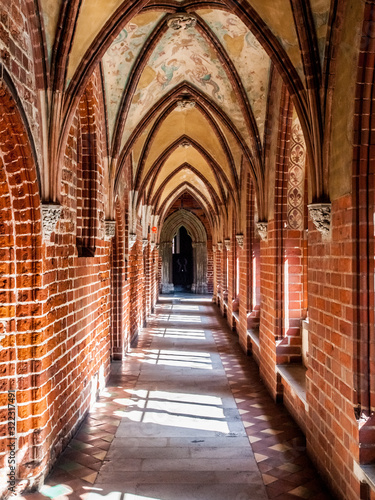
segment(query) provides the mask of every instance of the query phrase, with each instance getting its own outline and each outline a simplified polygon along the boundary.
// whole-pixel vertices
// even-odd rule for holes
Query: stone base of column
[[[173,293],[174,291],[174,284],[172,283],[162,283],[161,288],[161,292],[162,294]]]
[[[199,284],[193,283],[191,289],[192,292],[196,294],[207,294],[208,292],[208,290],[207,283],[203,283]]]

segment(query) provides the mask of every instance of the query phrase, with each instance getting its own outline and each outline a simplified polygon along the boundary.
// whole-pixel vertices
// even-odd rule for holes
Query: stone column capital
[[[132,233],[130,233],[129,236],[129,249],[131,249],[134,245],[136,242],[137,238],[136,234]]]
[[[244,246],[244,235],[242,234],[236,234],[236,240],[238,245],[242,250]]]
[[[62,211],[62,207],[61,205],[46,203],[42,203],[41,207],[42,215],[42,220],[43,236],[45,240],[49,241],[52,233],[55,231],[57,223],[60,218]]]
[[[308,207],[310,217],[318,231],[322,233],[323,236],[328,236],[331,226],[331,203],[317,203],[313,204],[309,204]]]
[[[268,222],[262,221],[260,221],[256,223],[258,233],[262,241],[266,241],[267,240]]]
[[[105,237],[108,241],[109,240],[115,236],[116,221],[114,220],[106,220],[105,223]]]

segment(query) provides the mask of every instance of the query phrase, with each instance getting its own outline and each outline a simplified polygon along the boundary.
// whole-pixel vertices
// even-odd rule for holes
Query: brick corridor
[[[183,295],[161,298],[155,313],[138,342],[123,364],[114,363],[108,387],[54,468],[41,492],[20,497],[30,500],[51,499],[169,500],[243,500],[275,498],[279,500],[305,499],[320,500],[331,498],[306,455],[303,436],[282,406],[274,404],[260,380],[255,362],[245,356],[214,305],[207,299]]]

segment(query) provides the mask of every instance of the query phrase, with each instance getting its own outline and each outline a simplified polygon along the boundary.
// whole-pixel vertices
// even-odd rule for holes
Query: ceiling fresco
[[[307,137],[308,150],[313,152],[314,140],[319,144],[319,127],[312,127],[308,120],[319,120],[319,92],[312,92],[305,85],[314,83],[309,74],[312,65],[323,65],[329,30],[331,0],[245,0],[238,2],[223,0],[171,0],[165,2],[142,0],[131,2],[127,0],[40,0],[47,51],[52,65],[51,80],[56,86],[49,95],[56,91],[56,105],[50,107],[57,116],[50,123],[72,124],[76,106],[94,71],[102,75],[103,97],[108,133],[107,143],[109,176],[115,200],[117,187],[127,184],[119,182],[127,165],[133,165],[127,179],[133,189],[141,189],[138,199],[153,200],[155,210],[168,206],[174,197],[187,190],[200,201],[207,213],[225,205],[227,195],[239,198],[243,172],[249,170],[260,194],[270,166],[266,155],[272,150],[270,127],[276,124],[272,96],[280,97],[283,85],[291,95]],[[303,28],[311,31],[305,39],[296,19],[307,12],[309,21]],[[67,49],[59,60],[53,52],[66,36]],[[302,59],[301,46],[306,51],[306,40],[312,45],[311,53]],[[191,142],[190,146],[182,146],[180,141]]]
[[[105,82],[106,100],[108,125],[111,140],[118,110],[124,90],[128,80],[130,72],[139,54],[143,47],[145,41],[157,24],[160,19],[165,14],[158,12],[147,12],[134,17],[119,34],[105,54],[102,60],[104,78]]]
[[[269,76],[271,62],[269,57],[255,37],[238,17],[227,12],[209,9],[210,10],[198,10],[197,13],[208,25],[219,39],[226,51],[229,57],[234,64],[245,89],[255,117],[261,138],[263,138],[267,96],[268,92]]]
[[[226,114],[231,116],[232,122],[245,139],[249,140],[240,105],[226,73],[215,52],[199,33],[196,29],[190,28],[186,30],[175,31],[169,28],[158,44],[148,61],[141,76],[133,98],[126,124],[123,139],[124,144],[137,123],[142,119],[154,104],[180,83],[185,81],[198,88],[223,109]]]

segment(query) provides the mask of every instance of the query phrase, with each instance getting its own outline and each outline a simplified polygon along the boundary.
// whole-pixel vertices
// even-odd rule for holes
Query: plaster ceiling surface
[[[181,180],[181,172],[188,171],[185,167],[182,171],[181,166],[186,164],[190,165],[203,176],[209,186],[210,185],[220,197],[220,190],[219,185],[211,167],[201,153],[193,147],[184,148],[179,146],[170,156],[163,165],[163,168],[159,170],[157,177],[153,180],[152,184],[149,188],[153,193],[168,179],[168,177],[174,174]],[[192,169],[191,172],[195,173]]]
[[[67,84],[70,81],[80,62],[99,32],[121,4],[123,4],[123,0],[83,0],[81,5],[76,27],[75,34],[69,60],[67,79]]]
[[[52,48],[55,37],[57,26],[59,21],[59,17],[62,1],[63,0],[40,0],[40,2],[42,9],[44,26],[45,30],[47,51],[49,59],[51,58]]]
[[[161,205],[167,200],[172,197],[173,194],[180,185],[186,185],[190,184],[200,193],[213,205],[214,205],[213,199],[204,182],[194,173],[189,169],[187,168],[180,171],[178,176],[173,176],[164,186],[159,198],[159,205]]]
[[[311,7],[314,19],[319,48],[321,63],[323,66],[324,55],[328,25],[329,16],[331,0],[310,0]]]
[[[68,4],[60,0],[40,0],[47,50],[51,58],[57,32],[63,31],[65,19],[60,19],[63,5],[71,7],[77,17],[70,24],[70,35],[66,35],[69,46],[64,69],[67,93],[66,109],[80,96],[92,73],[99,62],[103,81],[103,88],[108,135],[108,149],[115,178],[121,178],[124,165],[133,165],[132,185],[143,186],[151,197],[164,185],[162,192],[155,202],[158,207],[167,205],[176,194],[189,190],[202,201],[205,197],[215,208],[212,192],[221,199],[223,191],[238,198],[243,169],[249,169],[254,182],[263,182],[270,134],[265,134],[265,125],[272,116],[270,90],[283,81],[288,91],[296,89],[301,117],[310,116],[302,106],[308,106],[305,78],[296,24],[290,0],[246,0],[232,4],[229,0],[171,0],[165,2],[141,0],[135,2],[127,0],[69,0]],[[321,63],[324,59],[331,0],[304,0],[313,17],[311,41],[316,39]],[[176,27],[170,20],[175,16],[185,16],[191,20]],[[178,109],[177,102],[184,100],[196,103],[193,108]],[[178,144],[181,139],[192,140],[193,146],[184,149]],[[199,171],[199,177],[184,163]],[[258,40],[268,40],[264,48]],[[156,176],[154,168],[161,168]],[[140,201],[145,193],[139,193]]]
[[[169,28],[159,42],[147,62],[138,83],[127,118],[123,139],[124,144],[137,123],[146,115],[150,108],[177,85],[184,81],[189,83],[203,92],[220,107],[231,119],[234,125],[240,132],[246,140],[250,141],[239,103],[227,74],[219,59],[218,55],[197,30],[193,28],[176,31]]]
[[[252,33],[238,17],[225,11],[209,9],[207,10],[198,10],[197,13],[209,26],[219,39],[235,66],[246,92],[256,120],[261,138],[263,138],[270,67],[271,63],[270,58]]]
[[[290,0],[274,0],[270,1],[260,0],[247,0],[250,5],[254,8],[276,37],[288,55],[302,80],[304,80],[301,55],[299,48],[298,40],[291,7]]]
[[[222,146],[209,121],[196,107],[191,109],[179,111],[177,108],[164,120],[160,128],[153,139],[147,159],[145,163],[145,172],[146,174],[160,155],[173,143],[183,136],[186,136],[196,141],[219,164],[229,173],[228,161]]]
[[[151,11],[151,12],[142,13],[134,17],[119,34],[105,54],[102,60],[105,84],[108,126],[111,139],[112,138],[117,114],[125,87],[128,81],[130,72],[139,54],[143,47],[145,41],[157,24],[164,13]]]

